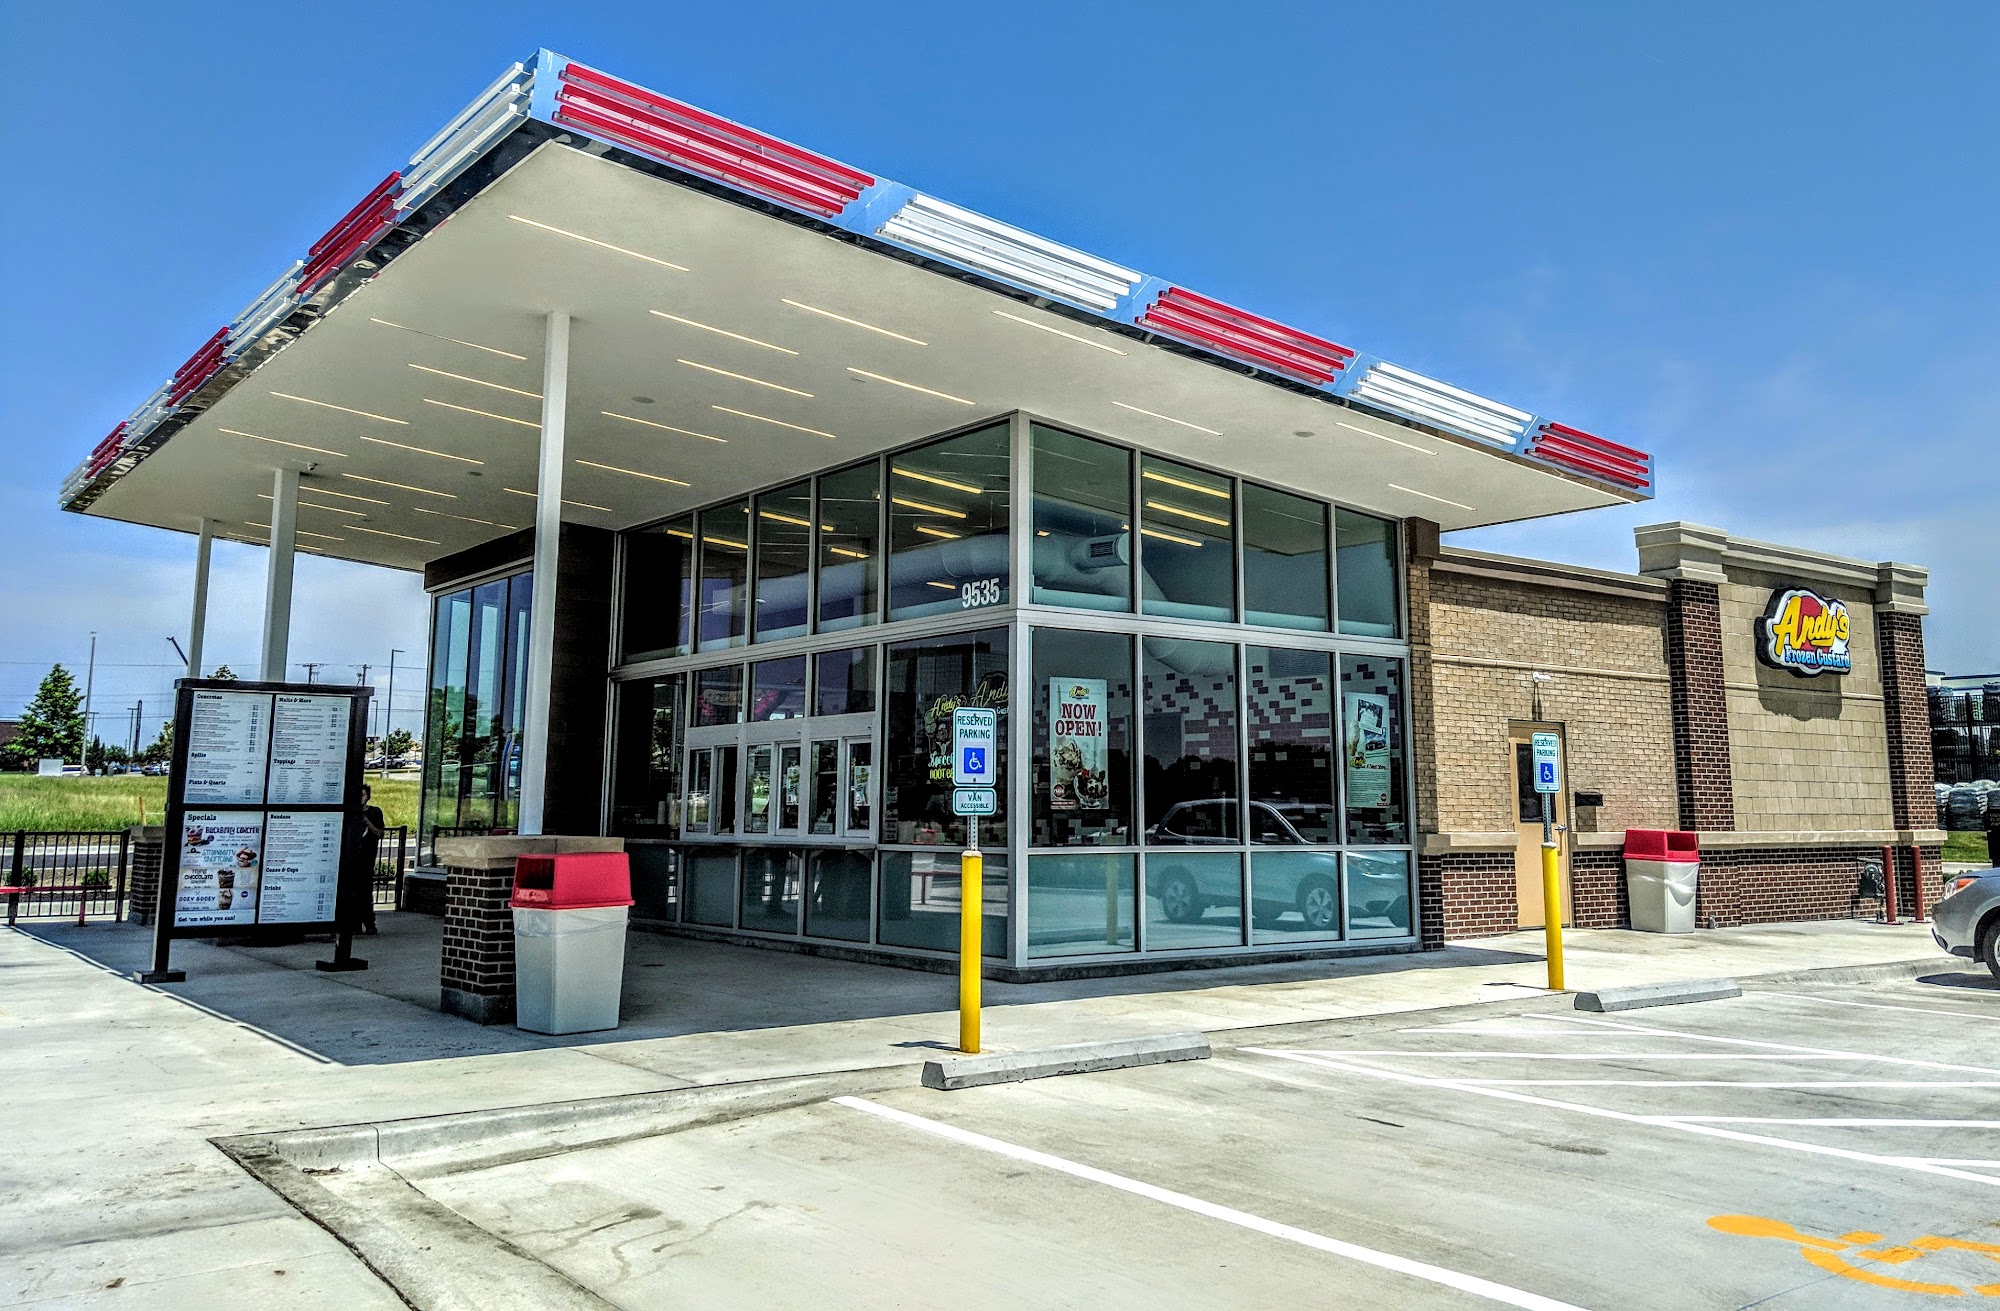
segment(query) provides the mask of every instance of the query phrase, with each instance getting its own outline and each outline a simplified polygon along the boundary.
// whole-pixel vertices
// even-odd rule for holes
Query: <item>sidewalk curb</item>
[[[1581,991],[1576,994],[1574,1005],[1576,1010],[1606,1013],[1735,998],[1742,996],[1742,987],[1734,979],[1709,979],[1607,988],[1595,991]]]
[[[1007,1053],[942,1058],[924,1063],[921,1077],[924,1087],[944,1091],[1024,1081],[1067,1074],[1090,1073],[1173,1062],[1208,1059],[1212,1055],[1209,1040],[1199,1033],[1179,1033],[1152,1037],[1124,1038]]]

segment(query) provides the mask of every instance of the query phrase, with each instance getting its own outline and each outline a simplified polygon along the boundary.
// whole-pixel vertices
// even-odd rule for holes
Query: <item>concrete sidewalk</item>
[[[324,947],[245,952],[192,942],[176,945],[188,984],[144,989],[119,974],[144,960],[148,935],[119,925],[0,932],[0,1085],[9,1090],[8,1151],[0,1162],[0,1304],[399,1307],[400,1301],[336,1241],[242,1173],[206,1141],[215,1137],[845,1070],[916,1066],[955,1035],[950,977],[640,934],[628,954],[626,1024],[617,1033],[556,1039],[470,1025],[421,1004],[435,992],[433,922],[384,915],[384,937],[365,943],[376,968],[358,975],[318,975],[308,964]],[[1229,1031],[1537,995],[1543,975],[1539,934],[1516,934],[1430,953],[1027,985],[988,984],[987,1040],[999,1050],[1180,1030]],[[1678,939],[1606,930],[1568,934],[1572,988],[1925,960],[1953,970],[1923,929],[1838,922],[1720,931]]]

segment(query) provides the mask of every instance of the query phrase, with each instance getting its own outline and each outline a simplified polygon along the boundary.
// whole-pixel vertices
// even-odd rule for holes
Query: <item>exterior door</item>
[[[1520,724],[1509,727],[1517,839],[1515,858],[1517,921],[1520,928],[1544,927],[1546,921],[1541,870],[1542,828],[1542,795],[1534,790],[1531,741],[1534,732],[1554,732],[1562,739],[1562,728],[1552,724]],[[1569,877],[1569,794],[1566,789],[1550,796],[1557,833],[1559,863],[1563,873],[1563,924],[1574,922]],[[1563,778],[1567,783],[1566,746],[1565,742]]]

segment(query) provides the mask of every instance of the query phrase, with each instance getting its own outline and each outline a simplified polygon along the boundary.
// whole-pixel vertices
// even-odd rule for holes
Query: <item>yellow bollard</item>
[[[981,965],[983,950],[983,855],[976,849],[966,849],[961,856],[961,902],[959,999],[960,1013],[960,1050],[967,1054],[979,1054],[981,1033]]]
[[[1562,936],[1562,884],[1558,844],[1546,840],[1541,849],[1545,929],[1547,952],[1548,986],[1551,991],[1563,991],[1565,987]]]

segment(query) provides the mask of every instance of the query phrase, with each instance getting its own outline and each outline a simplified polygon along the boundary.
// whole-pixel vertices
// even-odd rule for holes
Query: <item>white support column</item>
[[[201,676],[214,522],[205,516],[200,521],[195,569],[192,608],[187,650],[187,677],[197,678]]]
[[[558,310],[547,315],[531,597],[517,831],[525,836],[542,834],[548,747],[557,581],[561,523],[570,318]]]
[[[267,588],[262,649],[261,680],[273,682],[284,681],[287,668],[293,585],[293,572],[299,471],[295,466],[276,470],[270,524],[270,544],[267,565]]]

